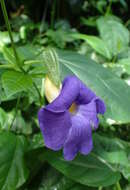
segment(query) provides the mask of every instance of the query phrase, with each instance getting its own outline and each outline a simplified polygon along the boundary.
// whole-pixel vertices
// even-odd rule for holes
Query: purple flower
[[[67,160],[73,160],[76,155],[79,151],[82,154],[87,155],[91,151],[93,147],[92,134],[92,129],[97,129],[99,122],[99,118],[98,120],[97,114],[104,114],[105,110],[106,110],[104,102],[93,92],[87,87],[75,76],[69,76],[64,79],[61,91],[59,95],[53,102],[49,104],[45,107],[40,109],[38,115],[40,127],[44,138],[45,145],[49,148],[56,151],[62,149],[63,147],[64,157]],[[68,110],[74,105],[75,109],[72,113]]]

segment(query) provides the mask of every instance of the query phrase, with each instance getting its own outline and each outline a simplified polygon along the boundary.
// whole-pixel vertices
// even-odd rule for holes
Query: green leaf
[[[48,49],[43,52],[43,56],[44,62],[47,68],[47,74],[48,76],[57,87],[61,86],[60,85],[60,73],[59,62],[57,54],[55,50],[51,48],[49,49]]]
[[[121,168],[122,169],[122,173],[125,178],[130,182],[130,144],[127,146],[129,147],[127,151],[128,153],[128,163],[125,164],[125,167]],[[126,142],[125,141],[125,143],[126,143]]]
[[[38,149],[39,148],[43,148],[44,146],[43,136],[41,132],[40,133],[34,134],[30,141],[30,143],[29,150]]]
[[[66,176],[75,181],[80,183],[84,185],[95,187],[102,186],[106,186],[111,185],[117,182],[120,178],[120,174],[109,167],[97,155],[92,153],[87,156],[83,156],[81,155],[77,156],[75,160],[69,162],[64,160],[62,155],[59,154],[61,153],[57,153],[50,151],[48,151],[46,155],[46,158],[49,163],[58,170]]]
[[[115,170],[121,170],[119,171],[122,172],[122,168],[120,169],[120,166],[125,167],[129,162],[127,155],[126,147],[125,146],[121,141],[120,139],[116,138],[111,138],[105,137],[95,134],[94,137],[94,149],[93,151],[104,160],[105,160],[105,162],[109,164],[109,163],[112,164],[113,168],[117,169]]]
[[[8,62],[6,61],[2,52],[0,52],[0,64],[4,64]]]
[[[28,174],[28,170],[25,165],[24,160],[24,152],[26,148],[26,141],[24,137],[19,136],[15,136],[14,134],[7,132],[3,132],[1,133],[0,134],[0,189],[3,190],[14,190],[20,186],[26,181]]]
[[[127,4],[125,0],[119,0],[119,1],[125,9],[126,8],[127,8],[128,5]]]
[[[72,36],[77,39],[81,39],[87,41],[87,42],[96,52],[109,59],[111,59],[111,55],[109,50],[107,46],[103,40],[95,36],[93,36],[77,33],[78,34],[73,34]]]
[[[122,168],[122,173],[125,178],[130,182],[130,160],[128,165],[125,166],[127,167]]]
[[[104,164],[105,163],[117,171],[119,171],[126,179],[130,181],[130,163],[129,154],[127,152],[127,144],[126,142],[121,140],[117,138],[111,138],[105,137],[95,134],[93,140],[94,138],[94,147],[93,152],[103,160],[104,160]]]
[[[9,48],[5,46],[2,46],[1,50],[3,53],[4,57],[8,64],[11,64],[9,65],[13,67],[13,65],[16,70],[18,68],[17,63],[16,56],[15,58],[14,52],[12,48]],[[23,65],[23,61],[24,61],[22,56],[21,55],[18,50],[18,49],[17,47],[17,52],[19,59],[21,67]]]
[[[3,54],[5,59],[9,64],[16,65],[16,59],[14,55],[13,50],[10,48],[5,47],[7,46],[3,46],[2,49]]]
[[[3,72],[2,79],[2,84],[4,88],[6,95],[9,96],[13,95],[19,92],[26,91],[27,91],[32,88],[33,84],[32,86],[32,78],[28,75],[20,72],[14,71],[8,71],[4,73]]]
[[[61,29],[60,28],[58,29],[56,31],[54,30],[50,30],[52,29],[47,30],[46,35],[48,38],[50,43],[54,44],[56,47],[64,49],[67,43],[68,42],[72,42],[73,40],[73,39],[70,34],[74,31]]]
[[[63,175],[53,168],[49,167],[45,174],[45,172],[44,172],[41,183],[40,184],[38,190],[47,190],[54,189],[59,190],[63,189],[61,190],[66,190],[74,184],[74,182],[70,180],[65,177],[63,177]]]
[[[112,19],[114,18],[110,16],[105,16],[107,17],[100,17],[97,21],[97,26],[100,33],[101,38],[104,40],[107,45],[109,49],[109,50],[113,56],[116,55],[121,52],[124,48],[128,46],[129,42],[129,32],[125,26],[116,19]]]
[[[96,27],[96,21],[97,17],[96,16],[94,17],[90,17],[86,19],[87,18],[81,17],[81,22],[84,26],[85,25],[93,27]]]
[[[31,60],[36,61],[38,59],[39,61],[39,58],[42,59],[42,55],[43,51],[41,47],[39,46],[34,46],[30,44],[25,44],[27,45],[23,45],[17,48],[17,52],[18,52],[22,60]]]
[[[13,120],[14,120],[13,125],[11,127],[11,131],[13,131],[18,134],[23,134],[28,135],[32,133],[32,129],[31,124],[32,123],[26,122],[25,121],[22,115],[21,116],[21,111],[19,110],[17,111],[17,115],[15,116],[16,112],[15,114],[16,110],[14,108],[14,110],[10,112],[5,112],[1,107],[0,110],[0,129],[3,130],[10,130],[10,126]],[[14,119],[15,118],[15,121]]]
[[[116,121],[118,123],[129,123],[130,121],[129,112],[130,114],[130,105],[129,101],[130,93],[130,89],[126,83],[112,73],[109,69],[105,68],[99,64],[97,64],[93,61],[87,58],[76,53],[71,52],[67,51],[58,51],[59,59],[60,62],[62,67],[62,76],[63,78],[68,75],[71,74],[76,75],[89,87],[99,96],[104,99],[104,101],[107,107],[107,111],[105,115],[106,117]]]
[[[11,42],[8,31],[1,32],[0,30],[0,45],[2,43],[6,45],[11,44]],[[12,32],[13,40],[16,44],[20,39],[19,34],[14,32]]]
[[[53,168],[49,167],[46,172],[43,173],[43,175],[42,180],[38,189],[39,190],[89,190],[89,187],[87,187],[83,185],[76,183],[68,178],[64,176],[59,172]]]
[[[126,73],[130,74],[130,58],[125,58],[127,59],[120,59],[118,62],[119,65],[124,69]]]
[[[31,122],[28,121],[28,122],[24,120],[23,116],[22,115],[20,110],[17,111],[17,113],[16,117],[15,117],[16,112],[15,114],[15,110],[11,111],[13,112],[8,113],[8,118],[11,118],[11,122],[9,120],[8,124],[10,127],[10,124],[12,121],[14,117],[16,118],[15,119],[12,126],[11,127],[11,131],[13,131],[18,134],[30,135],[32,132],[32,127]]]
[[[5,111],[1,108],[0,109],[0,131],[2,129],[6,129],[8,125],[8,117]]]

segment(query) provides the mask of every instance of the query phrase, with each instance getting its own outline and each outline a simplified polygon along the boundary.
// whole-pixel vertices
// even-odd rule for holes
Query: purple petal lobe
[[[96,94],[95,93],[90,90],[92,89],[90,89],[83,83],[78,79],[80,84],[80,90],[79,95],[77,101],[78,104],[87,104],[94,98],[96,98]]]
[[[106,112],[106,108],[105,104],[101,99],[97,97],[95,100],[96,101],[97,113],[104,114]]]
[[[49,149],[57,150],[61,149],[63,145],[68,134],[69,129],[71,126],[71,122],[70,115],[68,111],[60,112],[53,112],[43,108],[41,108],[38,114],[39,122],[40,126],[44,139],[44,140],[46,147],[51,148]]]
[[[79,107],[79,108],[78,112],[84,116],[86,118],[87,118],[88,123],[90,123],[90,126],[94,128],[95,129],[97,129],[98,128],[99,120],[97,116],[97,109],[95,100],[91,101],[89,104],[81,105]]]
[[[92,149],[93,144],[92,141],[92,130],[90,125],[85,118],[81,115],[76,115],[78,116],[72,116],[72,126],[70,130],[66,141],[64,147],[64,158],[67,160],[73,160],[76,155],[78,152],[79,151],[83,154],[87,155]]]

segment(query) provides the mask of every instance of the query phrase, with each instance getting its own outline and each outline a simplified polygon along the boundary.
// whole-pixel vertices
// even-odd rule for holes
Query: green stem
[[[117,182],[116,185],[117,190],[122,190],[119,182]]]
[[[26,65],[30,65],[34,64],[43,63],[43,60],[28,60],[30,61],[25,61],[24,64]]]
[[[12,34],[11,27],[10,25],[8,16],[5,4],[5,1],[4,0],[0,0],[1,5],[4,18],[5,22],[9,35],[11,42],[12,48],[14,53],[15,59],[16,57],[16,62],[18,66],[20,69],[20,70],[24,71],[22,67],[20,65],[20,61],[16,50],[15,47]]]
[[[40,29],[40,33],[42,33],[42,31],[44,28],[44,26],[47,14],[48,8],[49,3],[48,0],[46,0],[45,5],[45,7],[43,11],[43,16],[42,17]]]
[[[37,92],[38,93],[40,105],[42,106],[43,102],[42,101],[42,97],[38,88],[36,84],[35,83],[34,81],[33,84],[33,85]]]
[[[102,190],[104,188],[101,186],[97,188],[99,189],[97,190]]]
[[[106,14],[107,16],[110,12],[112,4],[112,0],[109,0],[109,5],[107,7]]]
[[[17,99],[16,108],[15,109],[15,113],[13,119],[9,128],[10,129],[11,129],[16,118],[19,104],[20,102],[20,94]]]
[[[117,58],[116,54],[112,59],[112,63],[115,63]]]
[[[6,68],[11,69],[15,68],[14,67],[13,65],[9,64],[1,65],[0,63],[0,69]]]

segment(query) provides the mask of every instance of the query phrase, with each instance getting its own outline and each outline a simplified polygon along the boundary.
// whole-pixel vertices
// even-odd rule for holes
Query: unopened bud
[[[56,97],[57,99],[57,97],[60,93],[61,88],[61,84],[59,88],[47,77],[49,76],[46,76],[44,83],[45,95],[49,103],[51,103]]]

